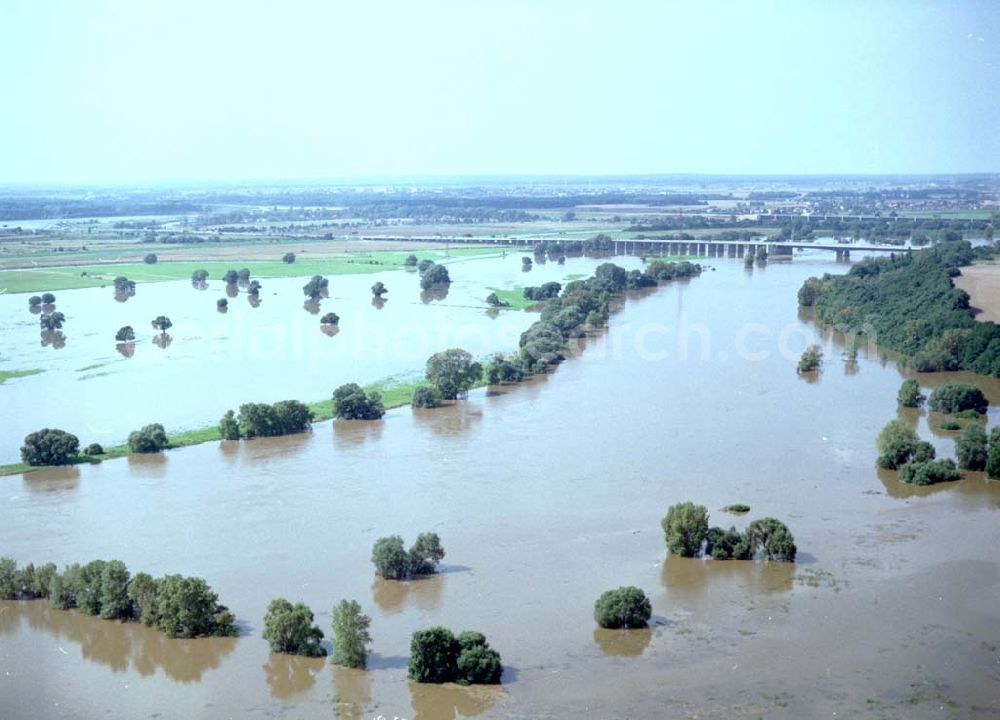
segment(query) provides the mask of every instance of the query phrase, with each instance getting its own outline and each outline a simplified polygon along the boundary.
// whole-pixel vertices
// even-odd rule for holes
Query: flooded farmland
[[[374,423],[319,423],[308,434],[238,443],[212,443],[167,453],[0,478],[2,551],[23,563],[118,558],[137,571],[202,575],[236,614],[242,630],[238,639],[168,640],[147,628],[50,610],[44,602],[0,602],[0,690],[6,718],[67,718],[100,716],[350,718],[764,717],[991,718],[1000,714],[1000,567],[991,549],[1000,541],[1000,486],[973,472],[959,483],[919,490],[875,470],[875,435],[897,413],[896,394],[903,376],[893,360],[863,348],[856,364],[841,361],[842,339],[819,331],[796,305],[796,291],[807,276],[845,270],[824,255],[746,271],[738,260],[712,259],[713,272],[629,297],[602,333],[553,373],[426,412],[401,407]],[[593,270],[590,259],[537,266],[526,279],[514,255],[453,265],[448,298],[423,304],[415,277],[400,273],[331,279],[329,308],[342,316],[340,334],[326,338],[302,306],[301,280],[266,281],[259,309],[236,297],[224,317],[214,310],[220,286],[203,293],[182,282],[139,286],[135,297],[117,304],[110,289],[61,292],[56,306],[68,316],[65,348],[39,347],[37,324],[22,296],[1,298],[3,353],[15,367],[44,367],[47,372],[0,386],[8,414],[0,453],[13,461],[22,434],[47,424],[75,431],[84,442],[122,436],[147,420],[180,427],[213,423],[224,410],[247,400],[319,399],[341,383],[418,374],[428,353],[458,344],[478,353],[510,349],[535,315],[510,311],[489,319],[482,304],[483,288],[535,284]],[[320,660],[272,655],[259,635],[265,607],[277,595],[310,604],[328,635],[331,606],[341,598],[356,598],[373,620],[369,671],[343,670]],[[687,500],[708,506],[714,524],[739,526],[768,515],[785,520],[800,551],[796,565],[667,558],[659,521],[669,505]],[[501,687],[424,686],[405,679],[410,634],[436,624],[482,631],[504,658]],[[438,532],[447,551],[440,575],[403,584],[374,580],[369,551],[378,536]],[[634,583],[652,600],[653,626],[638,632],[594,630],[593,601],[606,589]],[[374,345],[352,337],[362,312],[378,318],[389,338],[435,323],[443,330],[409,356],[390,349],[371,362]],[[275,340],[277,357],[247,351],[248,328],[238,337],[218,328],[258,318],[294,338],[289,318],[302,318],[303,350]],[[134,310],[145,333],[132,359],[116,359],[111,334]],[[953,436],[925,413],[902,414],[945,456],[954,456]],[[803,347],[817,341],[825,347],[826,365],[816,378],[796,375],[795,364]],[[153,348],[147,321],[161,312],[173,317],[173,343]],[[117,375],[76,380],[77,368],[106,357]],[[366,288],[377,278],[390,286],[389,302],[377,311]],[[747,517],[730,517],[718,509],[736,501],[752,506]],[[997,404],[1000,384],[966,374]],[[927,387],[948,375],[918,376]]]

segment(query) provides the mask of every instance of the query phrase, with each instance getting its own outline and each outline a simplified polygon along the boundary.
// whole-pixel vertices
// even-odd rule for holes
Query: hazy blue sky
[[[430,2],[139,0],[0,0],[0,99],[0,181],[331,177],[363,174],[876,173],[1000,171],[1000,0],[944,1],[639,2],[537,1]]]

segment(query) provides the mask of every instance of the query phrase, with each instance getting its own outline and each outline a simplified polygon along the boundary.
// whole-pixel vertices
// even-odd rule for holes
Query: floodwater
[[[795,292],[806,275],[845,268],[808,255],[747,273],[739,260],[712,260],[718,271],[629,298],[602,334],[550,375],[434,411],[394,410],[378,423],[318,423],[310,434],[240,443],[212,443],[143,459],[119,460],[0,479],[2,550],[22,563],[120,558],[134,571],[203,575],[237,615],[243,630],[236,640],[165,641],[146,629],[48,610],[44,602],[0,603],[0,704],[8,718],[172,717],[511,718],[996,718],[1000,712],[1000,567],[993,550],[1000,541],[1000,486],[977,474],[947,487],[912,489],[875,470],[875,435],[898,412],[895,398],[902,376],[892,360],[864,347],[855,365],[840,360],[840,338],[819,332],[796,306]],[[327,632],[332,606],[341,598],[356,598],[373,618],[370,670],[346,671],[321,661],[271,655],[259,632],[267,603],[276,595],[308,603]],[[659,522],[669,504],[687,500],[707,505],[714,524],[741,526],[764,515],[782,518],[795,534],[800,556],[796,565],[667,558]],[[484,688],[418,686],[405,680],[410,633],[434,624],[482,631],[504,658],[503,686]],[[440,575],[404,584],[374,581],[369,556],[375,538],[399,532],[409,542],[422,531],[437,531],[447,552]],[[649,631],[597,631],[591,609],[600,592],[624,584],[640,585],[651,598],[654,616]],[[953,435],[936,429],[940,419],[916,412],[904,415],[945,455],[953,456]],[[799,378],[794,367],[803,346],[822,342],[827,364],[817,377]],[[751,505],[750,514],[735,518],[717,510],[735,501]],[[1000,385],[982,380],[992,403],[1000,402]]]
[[[245,402],[273,402],[284,399],[323,400],[344,382],[366,384],[391,377],[406,379],[421,377],[426,359],[436,351],[462,346],[477,356],[516,349],[519,336],[538,316],[512,310],[487,314],[487,287],[508,288],[591,274],[599,261],[583,258],[540,265],[527,274],[520,271],[520,253],[501,259],[458,259],[448,264],[453,282],[448,288],[421,292],[418,273],[394,270],[363,275],[331,276],[327,297],[308,304],[301,288],[308,278],[261,279],[262,289],[258,299],[214,277],[202,291],[183,281],[138,285],[134,296],[116,299],[113,287],[56,292],[55,309],[66,316],[61,342],[43,346],[38,317],[29,310],[26,294],[0,296],[0,356],[3,370],[44,369],[42,374],[7,380],[0,388],[0,400],[7,409],[0,446],[0,463],[16,462],[24,435],[44,427],[57,427],[76,434],[84,447],[94,441],[106,446],[123,442],[131,431],[154,421],[163,424],[169,432],[215,425],[225,412]],[[115,333],[124,325],[132,325],[137,336],[134,345],[116,344]],[[166,314],[173,323],[165,336],[150,326],[153,318]],[[389,288],[383,302],[374,302],[370,288],[377,279]],[[331,311],[341,316],[338,328],[320,327],[320,317]],[[227,311],[219,312],[216,302],[226,297]],[[638,267],[639,259],[627,258],[630,267]]]

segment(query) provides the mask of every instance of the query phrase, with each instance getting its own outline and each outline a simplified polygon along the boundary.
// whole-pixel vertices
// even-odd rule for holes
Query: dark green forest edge
[[[496,354],[483,365],[462,349],[455,348],[437,353],[427,360],[426,382],[380,383],[365,389],[351,382],[336,389],[331,399],[307,404],[292,399],[272,404],[247,403],[240,406],[239,414],[228,410],[217,425],[189,431],[168,437],[162,425],[151,424],[131,434],[127,443],[106,448],[93,442],[81,451],[78,437],[60,429],[45,428],[28,435],[21,449],[22,462],[0,466],[0,475],[11,475],[59,465],[91,463],[135,453],[146,453],[214,441],[283,435],[308,431],[312,423],[338,417],[347,420],[377,420],[390,408],[411,404],[417,408],[434,408],[477,387],[520,382],[532,375],[545,373],[564,360],[576,341],[608,323],[611,299],[626,292],[700,274],[701,266],[691,262],[648,261],[645,270],[628,271],[612,263],[602,263],[591,278],[569,282],[564,288],[558,282],[524,289],[525,295],[538,301],[535,306],[542,316],[521,335],[517,352],[510,355]],[[566,249],[560,244],[541,248],[555,256]],[[587,242],[600,242],[601,235]]]
[[[809,278],[799,291],[799,304],[814,309],[816,319],[849,335],[868,335],[880,345],[907,356],[909,365],[919,372],[966,370],[1000,378],[1000,327],[992,322],[976,322],[967,292],[954,287],[952,279],[976,259],[990,259],[995,253],[993,246],[973,249],[967,240],[941,244],[925,250],[876,259],[866,259],[854,265],[846,275]]]

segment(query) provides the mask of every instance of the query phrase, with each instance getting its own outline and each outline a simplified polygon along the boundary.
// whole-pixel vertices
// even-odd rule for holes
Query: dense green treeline
[[[76,609],[88,614],[116,620],[135,620],[159,629],[171,637],[232,636],[236,634],[235,617],[226,607],[218,603],[218,597],[202,578],[167,575],[156,579],[142,572],[132,576],[122,561],[93,560],[85,565],[73,564],[66,566],[61,574],[52,562],[36,568],[31,563],[19,569],[13,559],[0,557],[0,600],[47,598],[54,609]]]
[[[969,243],[964,241],[939,245],[927,250],[876,259],[868,259],[856,264],[846,275],[807,279],[799,292],[799,304],[813,307],[818,321],[849,333],[864,334],[880,344],[909,356],[912,367],[922,372],[962,369],[1000,377],[1000,327],[991,322],[976,323],[967,293],[954,287],[952,279],[982,251],[974,251]]]

